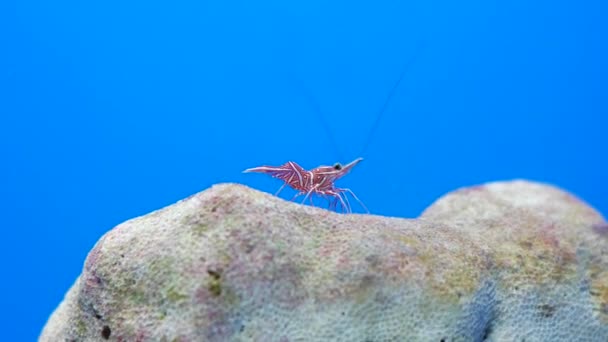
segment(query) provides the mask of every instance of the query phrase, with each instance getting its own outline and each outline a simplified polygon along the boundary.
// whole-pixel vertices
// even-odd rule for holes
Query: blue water
[[[127,1],[52,1],[10,0],[0,3],[0,179],[2,220],[2,340],[35,340],[48,317],[78,275],[87,254],[99,237],[118,223],[162,207],[221,182],[238,182],[273,194],[282,182],[261,175],[241,173],[244,169],[264,164],[279,165],[291,159],[306,168],[366,158],[336,185],[351,188],[374,214],[414,218],[440,195],[457,188],[496,180],[523,178],[556,184],[580,196],[606,215],[608,211],[606,140],[608,109],[608,4],[604,1],[365,1]],[[404,77],[384,111],[373,135],[369,136],[389,93],[404,69]]]

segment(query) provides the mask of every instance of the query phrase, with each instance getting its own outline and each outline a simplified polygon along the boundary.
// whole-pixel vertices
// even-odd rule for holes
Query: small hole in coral
[[[221,276],[221,269],[218,270],[208,269],[207,272],[209,275],[215,279],[219,279]]]
[[[482,341],[487,341],[492,331],[492,327],[491,323],[488,323],[484,330],[484,334],[482,338]]]
[[[103,326],[101,334],[104,339],[108,340],[111,334],[111,330],[108,325],[104,326]]]

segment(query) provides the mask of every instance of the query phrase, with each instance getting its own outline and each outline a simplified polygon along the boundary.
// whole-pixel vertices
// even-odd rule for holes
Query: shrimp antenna
[[[409,70],[417,57],[424,46],[424,42],[419,42],[417,46],[416,50],[404,66],[400,75],[396,82],[391,89],[386,99],[378,113],[375,121],[371,129],[367,139],[361,152],[358,156],[363,156],[365,153],[379,125],[388,106],[398,87],[403,79],[405,75]]]
[[[297,84],[301,91],[306,97],[308,101],[313,108],[318,120],[323,127],[336,156],[338,157],[338,160],[343,161],[345,160],[340,152],[339,146],[331,129],[328,122],[319,105],[305,86],[300,81],[296,81]]]

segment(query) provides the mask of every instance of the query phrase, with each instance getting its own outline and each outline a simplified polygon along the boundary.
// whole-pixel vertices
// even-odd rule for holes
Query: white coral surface
[[[601,215],[575,197],[552,186],[523,181],[493,183],[459,190],[440,198],[417,219],[403,219],[366,215],[345,215],[289,202],[238,184],[221,184],[162,209],[119,225],[103,236],[88,256],[82,273],[45,326],[39,341],[297,341],[602,341],[608,341],[608,225]]]

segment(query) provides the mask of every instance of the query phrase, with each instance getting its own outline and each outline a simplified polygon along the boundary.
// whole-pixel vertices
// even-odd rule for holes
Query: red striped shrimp
[[[294,162],[290,161],[280,166],[263,166],[246,169],[244,172],[254,172],[267,174],[275,178],[281,179],[284,183],[274,195],[278,195],[287,185],[299,192],[291,199],[293,200],[301,195],[305,195],[303,203],[309,198],[312,205],[312,195],[318,195],[329,198],[333,198],[333,203],[330,199],[330,208],[336,208],[339,201],[343,211],[350,213],[353,211],[346,195],[348,193],[355,198],[369,214],[369,211],[359,198],[355,195],[353,191],[347,188],[339,188],[334,185],[334,182],[348,173],[357,164],[363,160],[363,158],[359,158],[343,166],[338,163],[333,166],[320,166],[311,170],[305,170],[301,166]]]
[[[358,158],[348,164],[342,165],[338,163],[333,166],[320,166],[311,170],[306,170],[292,160],[280,166],[261,166],[247,169],[243,172],[252,172],[268,174],[274,178],[281,179],[284,183],[274,196],[278,195],[287,184],[295,190],[298,191],[292,200],[304,194],[303,204],[308,198],[313,205],[312,196],[317,194],[330,200],[329,209],[337,208],[338,202],[341,206],[343,212],[351,213],[352,209],[346,194],[349,194],[358,201],[361,206],[369,213],[369,211],[359,198],[349,188],[339,188],[334,185],[335,181],[350,172],[353,167],[363,160],[363,158]],[[360,155],[363,155],[371,141],[374,134],[377,129],[390,101],[408,69],[414,61],[423,45],[419,44],[416,51],[405,65],[397,81],[391,89],[383,105],[377,115],[373,125]],[[318,115],[321,123],[325,128],[330,137],[333,138],[324,117],[315,102],[309,96],[309,100],[315,107],[315,111]],[[338,150],[335,140],[330,139],[335,151]]]

